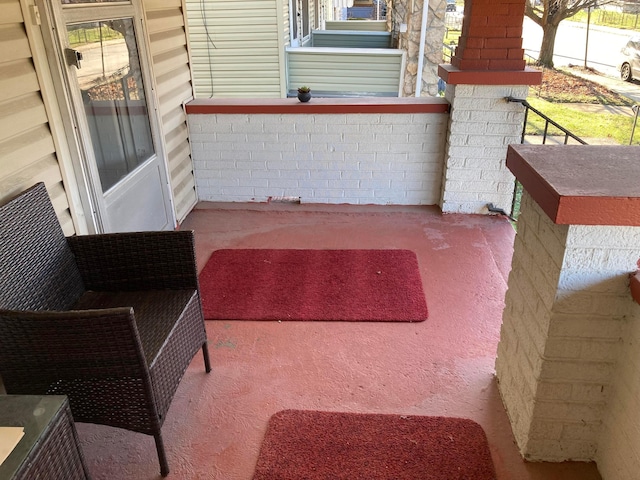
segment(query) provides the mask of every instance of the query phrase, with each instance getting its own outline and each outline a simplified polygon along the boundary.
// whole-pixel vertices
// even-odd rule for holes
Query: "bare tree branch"
[[[545,23],[545,17],[559,18],[558,22],[574,15],[587,8],[594,8],[608,4],[616,3],[616,0],[544,0],[539,3],[534,0],[527,0],[526,5],[525,14],[541,26]]]
[[[525,7],[525,15],[541,27],[543,31],[543,38],[538,63],[545,66],[553,67],[553,51],[557,29],[561,21],[573,16],[583,10],[616,2],[613,0],[526,0]]]

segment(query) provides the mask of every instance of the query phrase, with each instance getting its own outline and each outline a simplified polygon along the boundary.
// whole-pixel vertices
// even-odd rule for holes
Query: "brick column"
[[[524,0],[473,0],[465,2],[464,18],[461,36],[453,58],[451,62],[452,66],[461,70],[521,71],[525,69],[524,52],[522,45],[522,30],[525,7]]]
[[[487,213],[486,207],[488,203],[509,212],[511,208],[514,178],[505,166],[506,151],[509,144],[519,143],[525,112],[521,105],[507,103],[506,97],[526,98],[529,85],[542,83],[542,72],[525,68],[522,45],[522,27],[526,0],[466,0],[461,38],[450,65],[439,65],[439,75],[447,84],[445,95],[452,107],[445,157],[445,167],[440,205],[443,212],[475,213]]]
[[[499,387],[520,451],[527,459],[544,461],[593,460],[600,447],[604,418],[628,418],[610,406],[615,379],[630,371],[630,378],[636,373],[619,362],[627,320],[635,307],[629,288],[629,274],[637,269],[640,240],[640,189],[637,184],[640,167],[634,147],[546,146],[518,146],[508,148],[507,165],[525,186],[507,292],[496,365]],[[618,392],[613,404],[615,409],[623,396]],[[616,158],[616,169],[610,167],[612,158]]]
[[[514,258],[510,275],[496,364],[496,370],[501,392],[520,451],[527,459],[549,461],[592,460],[598,445],[598,437],[614,372],[625,317],[631,305],[629,297],[628,272],[634,268],[638,257],[637,240],[640,236],[640,227],[555,225],[525,191],[516,241]]]

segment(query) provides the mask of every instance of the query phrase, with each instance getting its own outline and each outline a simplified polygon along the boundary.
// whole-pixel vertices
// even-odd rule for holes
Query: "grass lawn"
[[[530,88],[528,102],[534,108],[538,110],[582,139],[595,138],[612,140],[620,145],[628,145],[633,125],[633,117],[608,113],[596,113],[582,110],[574,104],[589,104],[614,105],[631,110],[632,101],[609,90],[602,86],[562,70],[545,69],[543,73],[543,85]],[[544,128],[544,120],[531,112],[528,118],[526,130],[526,135],[542,135]],[[518,182],[512,215],[516,220],[519,214],[522,187]],[[640,145],[640,125],[637,126],[633,145]],[[548,131],[549,135],[564,134],[556,128],[550,125]]]
[[[562,126],[581,138],[605,138],[614,140],[617,144],[628,145],[633,125],[633,118],[628,116],[606,113],[597,113],[585,112],[566,104],[552,102],[536,97],[528,97],[529,104]],[[527,124],[526,135],[541,135],[544,130],[544,119],[534,114],[530,114]],[[550,124],[547,135],[556,135],[562,133]],[[636,135],[633,144],[640,144],[640,135]]]
[[[640,15],[637,13],[625,13],[601,9],[596,9],[591,12],[590,24],[599,25],[623,29],[637,30],[640,26]],[[583,10],[567,20],[583,23],[587,23],[588,19],[588,12]]]
[[[576,107],[575,104],[600,105],[611,105],[618,106],[630,113],[633,102],[627,98],[609,90],[605,87],[564,70],[544,69],[542,85],[531,88],[527,100],[530,105],[581,138],[589,138],[608,139],[619,144],[628,145],[633,125],[633,120],[631,116],[589,111]],[[530,135],[541,135],[544,130],[544,120],[532,113],[528,119],[526,133]],[[547,133],[552,135],[563,134],[558,129],[550,125]],[[633,144],[640,144],[640,132],[637,133]]]

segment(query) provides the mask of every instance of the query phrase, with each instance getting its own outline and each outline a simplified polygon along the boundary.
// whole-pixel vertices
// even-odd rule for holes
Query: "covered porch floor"
[[[181,229],[195,229],[198,265],[201,270],[213,250],[221,248],[408,249],[417,252],[430,319],[421,323],[275,322],[207,321],[213,371],[206,376],[201,355],[196,355],[179,388],[163,428],[171,472],[168,478],[189,479],[250,480],[269,417],[281,409],[299,409],[464,417],[480,423],[487,435],[499,480],[600,480],[594,463],[528,463],[520,459],[494,377],[494,366],[515,231],[505,218],[472,215],[442,214],[434,207],[260,204],[220,204],[202,203],[188,216]],[[78,431],[90,472],[95,479],[148,479],[160,477],[153,438],[104,426],[78,424]]]

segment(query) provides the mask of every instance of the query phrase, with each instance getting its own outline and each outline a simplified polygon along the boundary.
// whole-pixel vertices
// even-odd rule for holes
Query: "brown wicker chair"
[[[197,351],[202,348],[206,373],[211,371],[195,261],[193,232],[184,231],[111,234],[65,237],[44,186],[41,182],[0,208],[0,373],[8,394],[60,394],[69,396],[73,416],[76,421],[108,425],[151,435],[155,438],[162,476],[167,476],[169,469],[160,430],[178,384]]]

